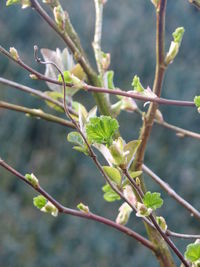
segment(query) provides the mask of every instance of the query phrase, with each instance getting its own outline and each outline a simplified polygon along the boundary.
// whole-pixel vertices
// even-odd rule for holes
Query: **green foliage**
[[[116,119],[114,119],[109,116],[99,116],[101,117],[96,117],[90,118],[89,122],[86,125],[86,129],[87,137],[90,143],[94,143],[110,145],[112,144],[113,140],[112,138],[116,131],[119,127],[119,125]]]
[[[88,155],[88,151],[87,146],[84,141],[82,135],[81,137],[80,133],[73,131],[75,132],[70,132],[67,136],[68,143],[69,142],[77,145],[72,148],[76,150],[78,150],[76,151],[82,152],[87,155]]]
[[[45,197],[41,195],[37,195],[39,196],[33,198],[33,202],[34,206],[38,208],[39,209],[41,209],[46,205],[47,201]]]
[[[134,90],[140,93],[144,91],[145,90],[141,83],[140,84],[140,79],[136,74],[133,79],[132,84]]]
[[[103,166],[103,169],[107,175],[110,179],[111,180],[119,186],[121,185],[121,175],[118,169],[113,167],[107,166]]]
[[[109,184],[104,185],[102,188],[103,193],[104,191],[104,196],[103,194],[104,199],[108,202],[113,202],[117,200],[120,200],[120,196],[111,188]]]
[[[77,90],[82,88],[84,84],[84,82],[80,80],[80,79],[70,72],[70,71],[67,70],[63,72],[64,79],[65,83],[70,84],[71,84],[74,86],[70,89],[73,90],[75,91],[73,92],[77,92]],[[63,82],[61,74],[58,75],[58,80],[59,82]]]
[[[200,261],[200,243],[191,243],[193,244],[189,244],[187,247],[185,254],[184,254],[186,259],[193,263],[194,262],[198,261],[199,259]]]
[[[134,156],[137,151],[137,150],[141,143],[141,140],[134,140],[132,141],[131,141],[124,146],[124,152],[126,156],[126,162],[127,166],[130,166],[131,162],[132,163]]]
[[[161,207],[163,205],[163,201],[161,197],[160,198],[160,193],[155,192],[153,193],[152,193],[149,191],[145,193],[143,200],[144,204],[147,208],[152,208],[150,209],[156,210],[156,209]]]

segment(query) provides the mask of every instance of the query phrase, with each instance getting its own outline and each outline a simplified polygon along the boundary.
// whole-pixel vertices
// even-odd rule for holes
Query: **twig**
[[[168,236],[176,237],[176,238],[191,239],[200,239],[200,235],[187,234],[183,234],[175,232],[173,232],[169,230],[167,230],[166,233]]]
[[[0,102],[0,108],[17,111],[34,117],[41,118],[45,120],[53,122],[58,124],[72,128],[74,128],[74,126],[71,122],[53,115],[51,114],[46,113],[40,109],[33,109],[27,108],[23,106],[15,105],[7,102],[1,101]]]
[[[141,95],[137,93],[131,92],[127,92],[120,89],[111,90],[109,89],[96,86],[89,85],[85,83],[82,88],[88,92],[100,93],[104,94],[105,93],[127,97],[128,97],[146,102],[151,101],[149,102],[165,105],[171,105],[187,107],[195,107],[195,105],[193,101],[189,101],[173,100],[162,98],[156,97],[154,98]],[[62,85],[62,83],[56,80],[49,78],[35,70],[26,64],[20,59],[17,60],[12,57],[7,50],[5,50],[1,45],[0,48],[0,52],[5,55],[10,59],[21,66],[22,67],[32,74],[36,75],[36,76],[38,80],[43,80],[54,84],[61,85]],[[67,83],[66,84],[67,86],[71,87],[74,85]]]
[[[101,76],[101,78],[103,78],[102,59],[101,44],[102,26],[103,8],[103,2],[100,0],[94,0],[96,15],[95,25],[95,29],[93,45],[94,52],[97,65],[98,71]]]
[[[195,216],[199,221],[200,219],[200,212],[197,210],[190,204],[173,190],[169,185],[165,182],[157,175],[145,165],[143,163],[142,168],[146,174],[147,173],[150,177],[151,176],[153,180],[157,183],[172,197],[186,209],[191,213],[191,215]]]
[[[189,2],[199,9],[200,9],[200,1],[198,0],[189,0]]]
[[[156,123],[164,127],[172,130],[176,132],[178,136],[179,133],[180,135],[180,137],[184,137],[186,136],[194,138],[200,140],[200,134],[196,133],[192,131],[187,130],[176,126],[168,123],[165,121],[161,122],[157,120],[155,120]]]
[[[90,212],[86,213],[72,209],[65,207],[57,201],[43,189],[40,185],[36,187],[33,186],[24,176],[9,165],[6,163],[0,158],[0,165],[11,173],[30,186],[36,191],[40,193],[42,195],[53,204],[57,208],[60,213],[68,214],[73,216],[80,217],[91,220],[99,222],[108,226],[116,229],[135,239],[140,242],[140,243],[154,252],[155,252],[155,248],[151,242],[132,230],[122,225],[115,223],[115,222],[103,217]]]
[[[189,265],[179,250],[175,245],[168,237],[164,231],[163,233],[163,231],[158,224],[155,219],[153,215],[151,214],[150,213],[149,217],[151,220],[154,226],[166,242],[171,248],[174,252],[179,258],[183,264],[187,267],[189,267]],[[138,194],[139,197],[141,202],[143,203],[143,200],[144,194],[140,188],[136,183],[134,179],[132,179],[127,170],[128,169],[124,169],[123,172],[126,177],[127,177],[131,184],[134,188]]]

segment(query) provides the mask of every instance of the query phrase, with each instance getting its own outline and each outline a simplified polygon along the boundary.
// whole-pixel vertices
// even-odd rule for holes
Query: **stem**
[[[97,75],[91,67],[87,59],[86,59],[84,51],[82,50],[83,52],[79,51],[75,44],[68,34],[68,33],[64,31],[64,32],[59,29],[58,27],[45,11],[39,4],[37,0],[30,0],[33,8],[35,8],[35,9],[38,13],[50,26],[63,40],[65,43],[69,48],[74,56],[75,60],[80,64],[87,75],[88,77],[89,82],[95,86],[99,86],[101,85]],[[101,113],[104,115],[112,115],[110,102],[109,101],[105,95],[95,94],[94,93],[94,97]]]
[[[0,158],[0,165],[11,173],[30,186],[36,191],[40,193],[56,207],[60,213],[62,213],[78,217],[80,217],[98,222],[99,222],[106,225],[116,229],[135,239],[143,245],[154,252],[155,252],[155,250],[153,244],[148,240],[143,237],[137,233],[126,227],[122,225],[115,223],[115,222],[103,217],[90,212],[86,213],[72,209],[65,207],[54,199],[51,195],[50,195],[39,185],[35,188],[24,176],[9,165],[6,163]]]
[[[104,93],[108,94],[117,95],[121,96],[128,97],[146,102],[149,101],[153,103],[156,103],[164,105],[170,105],[188,107],[196,107],[193,101],[189,101],[173,100],[157,97],[154,98],[141,95],[137,93],[131,92],[127,92],[120,89],[111,90],[109,89],[96,86],[89,85],[85,83],[83,87],[83,89],[89,92],[99,93],[103,95],[102,97],[106,96],[105,95]],[[35,74],[38,79],[41,80],[55,84],[60,85],[62,85],[62,83],[56,80],[49,78],[42,74],[38,72],[29,66],[24,63],[21,59],[16,60],[12,57],[11,56],[7,50],[5,50],[1,45],[0,47],[0,52],[7,56],[10,59],[19,65],[32,74]],[[71,87],[74,85],[66,83],[67,86]],[[104,101],[102,104],[103,105]]]
[[[148,175],[152,177],[153,180],[157,183],[172,197],[186,209],[190,212],[191,215],[196,217],[199,221],[200,219],[200,212],[197,210],[190,204],[184,199],[180,196],[165,182],[157,175],[145,165],[143,163],[142,168]]]
[[[94,52],[97,65],[98,71],[101,76],[102,79],[103,77],[102,60],[101,44],[102,26],[103,8],[103,4],[101,0],[94,0],[95,6],[96,16],[95,27],[95,31],[93,45]]]
[[[200,140],[200,134],[187,130],[184,129],[168,123],[164,121],[162,122],[161,122],[157,120],[155,120],[156,123],[167,128],[172,130],[176,132],[177,135],[180,134],[180,137],[184,137],[186,136],[194,138]]]
[[[45,120],[49,121],[62,125],[72,128],[74,128],[74,126],[71,122],[53,115],[51,114],[46,113],[40,109],[33,109],[27,108],[23,106],[15,105],[7,102],[1,101],[0,102],[0,108],[17,111],[37,118],[41,118]]]
[[[170,231],[171,230],[167,230],[166,233],[168,236],[176,237],[176,238],[191,239],[200,239],[200,235],[186,234],[182,234]]]

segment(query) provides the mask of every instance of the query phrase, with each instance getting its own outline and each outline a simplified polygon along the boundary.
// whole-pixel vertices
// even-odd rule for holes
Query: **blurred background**
[[[36,193],[31,189],[1,168],[0,177],[0,266],[15,267],[56,266],[85,267],[130,266],[145,267],[157,267],[158,265],[153,255],[146,249],[130,238],[103,225],[73,217],[60,215],[56,219],[33,208],[32,200]],[[88,205],[92,211],[115,220],[120,203],[107,203],[103,200],[101,191],[104,181],[89,158],[73,150],[72,146],[65,140],[69,129],[52,123],[27,117],[12,111],[0,110],[0,156],[22,173],[34,173],[39,179],[42,186],[58,200],[66,206],[75,208],[80,201]],[[104,12],[103,38],[102,45],[103,51],[111,53],[111,67],[115,72],[115,85],[130,91],[132,78],[135,74],[139,75],[144,86],[152,86],[155,66],[155,12],[150,0],[125,0],[108,0]],[[194,139],[177,137],[174,132],[155,124],[148,146],[144,162],[166,181],[182,196],[200,210],[199,194],[200,186],[199,141]],[[200,12],[185,0],[168,0],[166,23],[166,51],[170,44],[172,32],[179,26],[185,27],[185,33],[179,54],[167,71],[163,88],[162,97],[186,100],[191,100],[199,93],[200,77]],[[16,47],[24,61],[44,73],[44,68],[35,63],[33,57],[33,45],[37,44],[40,48],[63,49],[64,44],[42,19],[31,9],[21,10],[19,6],[5,7],[5,1],[2,1],[0,11],[0,44],[8,49],[12,46]],[[68,10],[71,20],[92,63],[94,66],[93,53],[91,43],[93,39],[95,14],[93,0],[69,0],[62,2],[64,8]],[[175,231],[191,233],[199,233],[199,223],[155,184],[149,177],[144,176],[150,190],[160,190],[165,201],[159,213],[166,218],[169,228]],[[160,108],[166,121],[200,133],[200,117],[195,108],[172,107],[161,106]],[[26,72],[0,54],[0,75],[5,78],[43,90],[47,90],[46,83],[30,80]],[[42,101],[7,86],[0,85],[0,99],[28,107],[39,108],[51,112]],[[137,138],[142,121],[138,115],[122,112],[119,117],[121,132],[126,142]],[[145,231],[141,221],[133,215],[128,226],[144,235]],[[93,99],[87,93],[76,95],[76,101],[83,101],[89,109],[94,105]],[[189,241],[181,240],[174,240],[183,253]],[[138,103],[143,110],[143,106]]]

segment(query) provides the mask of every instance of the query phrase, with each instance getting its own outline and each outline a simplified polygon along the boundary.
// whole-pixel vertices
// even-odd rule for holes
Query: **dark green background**
[[[151,253],[132,239],[105,226],[68,216],[59,215],[56,219],[35,209],[32,204],[32,199],[35,195],[34,191],[0,168],[0,266],[14,267],[57,266],[105,267],[109,266],[122,267],[134,266],[139,267],[157,267],[157,263]],[[66,135],[70,130],[51,123],[28,118],[21,114],[10,111],[0,110],[0,156],[22,173],[33,172],[40,180],[41,185],[58,200],[68,207],[75,207],[81,201],[90,206],[91,210],[115,220],[119,203],[106,203],[102,198],[101,190],[104,180],[88,157],[71,150],[71,145],[66,142]],[[134,74],[138,74],[145,86],[152,86],[155,63],[155,12],[150,0],[108,0],[105,8],[102,46],[104,51],[111,53],[112,62],[111,67],[115,72],[115,85],[131,90],[131,81]],[[162,97],[186,100],[192,100],[195,95],[200,93],[200,12],[184,0],[168,0],[166,26],[166,51],[169,46],[172,32],[179,26],[184,26],[186,30],[179,55],[167,71],[163,88]],[[145,163],[149,166],[198,209],[200,209],[199,198],[200,185],[199,141],[188,138],[178,138],[174,132],[156,125],[152,132],[145,159]],[[6,8],[2,0],[0,11],[0,44],[7,48],[15,45],[24,61],[44,72],[42,66],[37,66],[33,59],[33,45],[54,49],[58,47],[63,50],[64,44],[42,19],[31,9],[21,10],[18,6]],[[92,0],[69,0],[62,3],[68,11],[72,21],[91,60],[94,64],[91,44],[94,30],[94,5]],[[200,225],[185,210],[169,198],[167,194],[161,191],[165,202],[159,213],[165,216],[170,229],[181,232],[198,233]],[[166,121],[199,132],[200,116],[194,108],[160,107]],[[30,80],[27,72],[7,60],[4,56],[0,55],[0,76],[43,90],[47,90],[46,83]],[[0,85],[0,98],[6,101],[49,111],[42,101],[8,87]],[[119,117],[121,133],[127,141],[137,138],[141,120],[137,114],[122,113]],[[145,231],[139,219],[132,215],[129,226],[145,235]],[[85,102],[90,109],[94,104],[93,99],[85,93],[77,95],[76,99]],[[151,190],[161,190],[145,175],[146,182]],[[187,243],[183,240],[175,240],[183,253]]]

